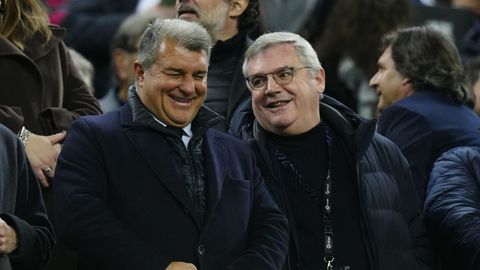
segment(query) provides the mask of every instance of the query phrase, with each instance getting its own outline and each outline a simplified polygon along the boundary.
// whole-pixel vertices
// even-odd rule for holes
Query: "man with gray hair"
[[[81,269],[149,269],[187,270],[204,269],[280,269],[287,252],[288,230],[286,221],[268,192],[253,159],[253,155],[245,143],[212,128],[221,119],[218,115],[202,105],[207,91],[206,78],[212,41],[205,29],[195,23],[176,20],[158,20],[146,30],[141,39],[135,68],[136,84],[129,89],[128,103],[118,110],[98,117],[82,118],[74,123],[65,142],[58,162],[56,191],[59,239],[79,252]]]
[[[232,133],[244,139],[250,140],[263,176],[277,202],[289,220],[290,232],[290,246],[287,269],[397,270],[404,269],[430,269],[430,253],[413,184],[406,160],[392,142],[375,133],[375,122],[362,118],[346,107],[333,99],[322,95],[325,88],[325,73],[312,46],[302,37],[294,33],[278,32],[260,36],[246,51],[243,71],[252,96],[251,101],[242,104],[234,117]]]

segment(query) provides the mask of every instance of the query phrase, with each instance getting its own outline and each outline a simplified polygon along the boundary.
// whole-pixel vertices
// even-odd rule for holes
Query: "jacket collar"
[[[332,129],[335,134],[340,137],[341,140],[345,141],[350,148],[357,154],[357,158],[359,158],[365,153],[371,142],[375,133],[376,125],[376,121],[364,118],[355,113],[345,106],[332,98],[325,96],[320,102],[320,112],[322,119],[326,121]]]
[[[52,36],[50,40],[43,46],[38,45],[41,44],[41,40],[40,36],[36,35],[31,38],[25,42],[25,48],[24,50],[26,55],[34,61],[35,61],[47,55],[56,48],[63,38],[65,34],[65,29],[61,28],[51,25],[50,28],[52,32]]]
[[[2,35],[0,35],[0,56],[10,55],[14,55],[25,56],[25,54],[9,41]]]
[[[4,37],[0,35],[0,56],[9,55],[15,55],[24,57],[26,56],[32,60],[35,61],[44,56],[49,54],[58,44],[62,39],[65,33],[65,29],[53,26],[49,26],[52,31],[52,38],[43,46],[39,46],[41,40],[38,35],[33,36],[33,37],[25,42],[25,48],[23,52]]]

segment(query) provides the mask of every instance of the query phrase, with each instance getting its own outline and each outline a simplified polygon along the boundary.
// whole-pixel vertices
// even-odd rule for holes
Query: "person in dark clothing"
[[[349,269],[392,270],[399,269],[430,269],[432,259],[424,229],[417,198],[406,160],[395,145],[385,138],[375,133],[375,122],[362,118],[342,104],[322,94],[325,88],[325,73],[312,46],[302,37],[294,33],[278,32],[260,36],[246,52],[243,69],[252,97],[241,104],[234,115],[230,132],[234,135],[250,142],[267,185],[289,221],[290,231],[290,248],[287,269],[300,269]]]
[[[55,237],[52,225],[48,220],[39,185],[30,166],[21,141],[4,125],[0,124],[0,239],[0,270],[36,270],[43,266],[50,258],[55,241]]]
[[[53,196],[55,168],[58,155],[61,149],[61,144],[72,121],[82,115],[100,114],[101,110],[97,101],[91,93],[89,86],[85,83],[73,58],[63,41],[65,30],[48,24],[48,14],[40,0],[23,0],[21,1],[1,1],[0,24],[0,80],[2,84],[0,91],[0,122],[21,138],[23,144],[33,172],[43,188],[42,193],[49,218],[55,225],[53,210],[54,206]],[[66,249],[60,245],[56,245],[52,258],[45,269],[70,269],[72,258]]]
[[[434,164],[428,185],[424,210],[427,229],[432,237],[432,243],[437,247],[445,269],[468,270],[480,269],[480,147],[462,146],[450,150],[442,154]]]
[[[111,41],[117,30],[120,25],[126,17],[135,12],[139,0],[71,0],[68,5],[67,10],[67,14],[60,24],[68,30],[64,40],[66,44],[74,49],[84,56],[92,63],[95,68],[94,84],[95,94],[96,98],[101,98],[107,93],[111,83],[111,58],[110,47]]]
[[[208,73],[208,85],[209,91],[205,101],[205,105],[224,117],[226,121],[219,129],[226,131],[233,113],[240,102],[250,95],[245,83],[241,69],[244,53],[252,41],[249,37],[249,32],[256,27],[259,16],[259,5],[258,0],[177,0],[176,6],[178,18],[197,22],[204,26],[209,32],[213,39],[215,44],[212,51]]]
[[[462,58],[463,62],[468,63],[475,58],[480,56],[480,0],[452,0],[451,4],[453,8],[464,9],[471,11],[475,15],[471,26],[469,30],[463,36],[459,45],[459,51]]]
[[[469,99],[469,93],[465,88],[466,76],[456,47],[453,42],[436,30],[426,27],[412,27],[398,30],[384,37],[382,49],[383,52],[378,61],[378,72],[370,79],[370,85],[376,89],[379,96],[378,110],[381,114],[378,123],[378,132],[390,139],[399,147],[409,162],[420,201],[423,206],[428,179],[434,162],[444,152],[457,146],[480,146],[480,119],[471,108],[464,104]]]
[[[206,95],[206,78],[212,41],[206,30],[198,24],[177,19],[158,20],[146,30],[140,41],[137,59],[135,63],[136,84],[130,88],[127,103],[120,109],[101,116],[82,118],[74,122],[64,144],[57,167],[57,187],[56,191],[59,239],[79,252],[81,269],[191,270],[236,269],[279,270],[284,261],[288,246],[288,224],[269,193],[246,143],[210,127],[222,120],[220,116],[202,105]]]

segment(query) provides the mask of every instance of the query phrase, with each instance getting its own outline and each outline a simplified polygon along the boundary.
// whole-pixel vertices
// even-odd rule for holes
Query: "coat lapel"
[[[160,133],[147,126],[135,125],[132,121],[132,114],[129,106],[124,106],[121,111],[122,117],[121,121],[123,130],[127,137],[144,161],[150,168],[156,177],[165,187],[179,202],[188,213],[195,217],[194,220],[200,228],[200,223],[198,218],[195,214],[195,209],[193,201],[189,195],[186,187],[180,172],[176,169],[177,167],[173,159],[174,153],[168,143]]]
[[[207,199],[208,200],[207,207],[206,221],[212,215],[217,205],[221,198],[222,191],[225,178],[226,168],[226,159],[227,159],[224,142],[226,142],[220,136],[211,130],[208,130],[204,140],[205,162],[206,179],[208,192]]]

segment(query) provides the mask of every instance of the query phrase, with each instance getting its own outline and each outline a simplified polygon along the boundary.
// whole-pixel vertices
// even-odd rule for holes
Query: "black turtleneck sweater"
[[[281,136],[269,134],[271,141],[288,159],[302,176],[305,183],[319,194],[321,198],[317,203],[295,180],[290,170],[282,166],[282,173],[293,215],[299,248],[299,262],[302,269],[325,269],[324,252],[323,213],[322,209],[324,202],[323,198],[324,185],[329,165],[331,170],[333,191],[332,216],[333,221],[335,266],[349,266],[353,269],[367,269],[366,252],[361,238],[357,191],[354,181],[354,169],[351,157],[341,151],[342,147],[337,147],[338,143],[335,139],[330,148],[335,152],[330,163],[329,149],[326,142],[326,125],[322,123],[303,134],[294,136]]]
[[[204,104],[208,107],[224,117],[229,121],[229,117],[232,112],[228,112],[229,108],[229,103],[239,101],[231,100],[231,91],[244,91],[248,92],[245,85],[231,87],[235,82],[235,77],[242,76],[240,67],[243,61],[243,55],[246,49],[246,39],[247,37],[245,33],[239,33],[230,39],[225,41],[218,41],[212,49],[209,66],[207,82],[208,84],[208,93]],[[245,80],[241,80],[243,84]]]

